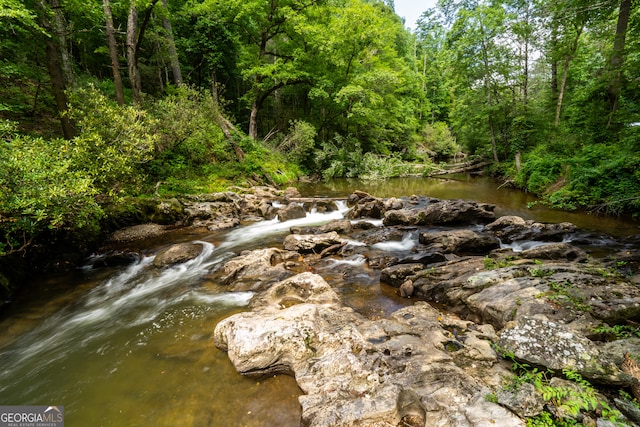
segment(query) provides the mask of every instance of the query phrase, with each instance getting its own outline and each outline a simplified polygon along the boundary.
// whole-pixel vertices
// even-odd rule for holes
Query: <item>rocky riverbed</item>
[[[294,376],[301,390],[302,424],[310,426],[525,426],[528,419],[569,419],[586,426],[638,425],[638,410],[628,398],[639,390],[634,361],[640,357],[640,286],[638,238],[614,239],[580,230],[570,223],[542,224],[512,216],[495,217],[493,205],[457,200],[439,200],[416,196],[405,199],[382,199],[357,191],[346,200],[350,208],[346,217],[313,227],[293,227],[281,243],[238,254],[211,273],[209,278],[233,291],[254,291],[249,311],[235,314],[213,326],[215,345],[226,353],[240,375],[261,376],[285,373]],[[303,216],[310,210],[337,211],[335,200],[303,199],[293,190],[258,189],[250,194],[224,193],[184,201],[158,202],[158,211],[180,216],[181,225],[212,230],[237,226],[241,222],[275,218],[288,219]],[[406,300],[405,307],[388,314],[348,306],[336,289],[335,272],[325,276],[328,264],[348,261],[340,281],[347,282],[358,274],[368,274]],[[157,255],[154,263],[157,269],[198,256],[199,246],[182,242]],[[162,226],[149,225],[123,230],[112,236],[116,247],[145,236],[145,226],[153,236],[165,232]],[[113,259],[123,258],[122,252],[116,252]]]

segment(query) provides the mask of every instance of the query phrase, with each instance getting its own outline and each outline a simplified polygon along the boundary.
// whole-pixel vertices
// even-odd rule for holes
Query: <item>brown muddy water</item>
[[[293,378],[286,376],[258,379],[244,378],[235,372],[225,353],[214,348],[212,339],[213,329],[220,319],[245,309],[252,296],[250,292],[230,293],[210,278],[209,273],[241,250],[267,246],[279,246],[292,225],[317,224],[341,217],[346,211],[344,204],[340,212],[329,214],[310,214],[304,219],[281,223],[269,221],[243,226],[229,232],[195,236],[185,231],[175,233],[140,250],[140,260],[129,267],[94,269],[86,267],[70,273],[49,275],[27,285],[29,290],[6,311],[0,321],[0,405],[56,405],[65,407],[65,426],[300,426],[300,409],[296,398],[301,393]],[[298,187],[304,196],[346,197],[357,188],[380,197],[407,197],[415,194],[439,198],[457,198],[497,204],[498,215],[512,214],[545,222],[570,221],[583,228],[616,236],[639,234],[638,223],[620,219],[526,207],[534,199],[529,195],[509,189],[498,189],[499,184],[489,179],[460,177],[454,180],[412,178],[373,182],[342,180],[319,184],[302,184]],[[329,260],[317,270],[337,289],[346,304],[367,316],[385,316],[410,301],[398,299],[393,290],[378,283],[379,272],[369,269],[361,256],[349,259]],[[150,267],[154,254],[166,245],[191,240],[200,241],[204,249],[199,258],[160,272]]]

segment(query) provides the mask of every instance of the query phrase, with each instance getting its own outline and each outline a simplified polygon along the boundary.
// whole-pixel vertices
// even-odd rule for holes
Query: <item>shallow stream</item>
[[[246,225],[230,231],[196,236],[186,230],[173,233],[140,250],[140,260],[127,267],[95,269],[86,267],[70,273],[49,275],[29,284],[28,289],[0,318],[0,405],[57,405],[65,407],[65,426],[297,426],[300,422],[299,390],[293,378],[282,376],[258,380],[243,378],[235,372],[225,353],[215,348],[211,337],[218,320],[245,308],[252,296],[250,292],[230,293],[212,279],[209,272],[242,250],[280,245],[290,226],[318,224],[344,216],[346,205],[341,211],[328,214],[311,213],[304,219],[286,222],[268,221]],[[463,177],[455,180],[443,180],[412,178],[369,183],[345,180],[322,184],[303,184],[298,187],[304,196],[346,197],[357,188],[379,197],[407,197],[414,194],[442,198],[459,198],[497,204],[498,215],[513,214],[545,222],[571,221],[582,228],[619,236],[639,233],[638,223],[619,219],[525,207],[534,200],[530,195],[508,189],[497,189],[500,185],[488,179]],[[384,316],[408,302],[396,296],[394,290],[379,284],[379,272],[369,269],[361,255],[349,259],[329,260],[316,271],[336,288],[346,304],[369,317]],[[198,241],[205,248],[198,258],[166,270],[151,269],[150,264],[158,250],[175,242]],[[408,239],[377,250],[404,251],[412,242]]]

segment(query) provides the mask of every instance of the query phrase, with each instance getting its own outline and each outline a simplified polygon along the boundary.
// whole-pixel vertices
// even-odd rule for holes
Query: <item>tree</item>
[[[168,17],[168,9],[166,0],[162,0],[162,3],[164,11],[162,18],[162,24],[165,31],[165,38],[171,66],[173,81],[176,86],[182,85],[183,81],[182,73],[174,38],[171,22]]]
[[[130,0],[129,12],[127,23],[127,56],[129,76],[134,102],[139,105],[142,101],[142,88],[140,72],[138,65],[140,52],[144,36],[154,7],[159,0],[149,0],[148,3],[143,4],[144,8],[140,25],[138,25],[138,6],[135,0]]]
[[[609,67],[609,84],[607,90],[607,94],[611,113],[609,121],[611,123],[611,118],[615,112],[618,106],[618,102],[622,85],[622,68],[624,55],[624,51],[627,29],[631,12],[632,0],[621,0],[619,8],[615,35],[613,49],[610,60]]]
[[[61,7],[58,0],[39,0],[41,25],[47,33],[44,39],[47,69],[48,69],[53,91],[64,136],[67,139],[72,139],[76,133],[75,128],[73,123],[65,113],[68,108],[68,100],[65,92],[70,85],[69,57],[66,46],[64,34],[65,30],[62,26]]]
[[[120,105],[124,105],[124,93],[122,80],[121,76],[117,41],[115,37],[115,31],[113,21],[113,17],[111,9],[110,0],[103,0],[103,6],[105,17],[105,25],[107,42],[111,63],[111,67],[113,75],[117,103]]]

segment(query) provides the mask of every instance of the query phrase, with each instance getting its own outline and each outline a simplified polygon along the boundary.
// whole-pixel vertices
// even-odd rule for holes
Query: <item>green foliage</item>
[[[170,95],[149,105],[148,114],[153,117],[151,131],[156,135],[153,159],[145,167],[153,180],[165,180],[170,177],[186,177],[190,173],[204,173],[207,166],[212,164],[229,162],[234,160],[233,150],[215,121],[216,107],[210,94],[198,91],[187,86],[183,86]]]
[[[516,177],[516,181],[519,186],[535,194],[543,194],[547,188],[559,180],[564,170],[566,160],[562,158],[550,154],[541,146],[540,149],[528,154],[525,159],[525,162],[520,172]]]
[[[324,142],[320,150],[316,150],[314,156],[315,162],[313,166],[314,170],[321,174],[324,180],[339,177],[345,177],[349,178],[358,177],[365,179],[381,179],[400,176],[409,172],[411,166],[405,163],[397,155],[383,156],[368,152],[364,152],[360,143],[352,137],[345,138],[336,135],[334,142]]]
[[[440,161],[452,158],[456,154],[462,151],[461,147],[458,145],[447,124],[443,122],[436,122],[432,124],[426,122],[420,134],[422,138],[422,143],[418,146],[417,150],[425,156],[432,154],[436,161]]]
[[[616,340],[629,338],[634,337],[640,337],[640,328],[628,325],[616,325],[610,326],[606,324],[602,324],[597,327],[593,328],[593,333],[605,337],[609,340]]]
[[[146,112],[133,106],[118,106],[93,87],[93,86],[74,90],[70,95],[69,117],[76,121],[79,132],[79,136],[64,144],[64,149],[73,160],[76,166],[89,174],[98,192],[112,196],[116,196],[139,191],[142,178],[140,166],[150,160],[158,136],[152,132],[153,119],[149,118]]]
[[[317,132],[313,125],[302,120],[297,120],[290,123],[289,132],[281,138],[271,144],[274,148],[285,156],[288,161],[302,165],[307,164],[315,145],[315,140]]]
[[[581,414],[596,413],[600,417],[620,426],[625,425],[620,422],[622,415],[619,411],[612,409],[606,399],[586,380],[578,373],[569,369],[563,369],[562,373],[567,382],[553,385],[551,381],[555,373],[550,370],[541,370],[528,364],[517,361],[514,355],[497,348],[497,351],[512,362],[512,370],[516,374],[506,385],[507,389],[515,391],[524,383],[532,384],[548,405],[553,405],[558,410],[552,411],[555,415],[545,410],[540,414],[527,420],[527,426],[536,427],[540,426],[551,427],[559,427],[579,425],[577,420]]]
[[[543,295],[547,297],[547,299],[567,308],[585,312],[591,311],[592,307],[585,302],[584,296],[580,294],[575,286],[568,282],[561,283],[551,282],[550,281],[549,286],[551,290]]]
[[[514,264],[507,258],[505,259],[496,259],[485,256],[483,260],[484,267],[488,270],[492,270],[500,268],[505,268],[510,266]]]
[[[8,137],[6,131],[0,143],[0,227],[6,240],[0,242],[0,256],[15,252],[24,252],[35,239],[48,231],[53,232],[63,230],[72,231],[97,229],[102,210],[94,198],[97,192],[93,184],[93,177],[85,170],[78,168],[77,160],[70,155],[67,144],[60,140],[47,140],[25,136]]]

